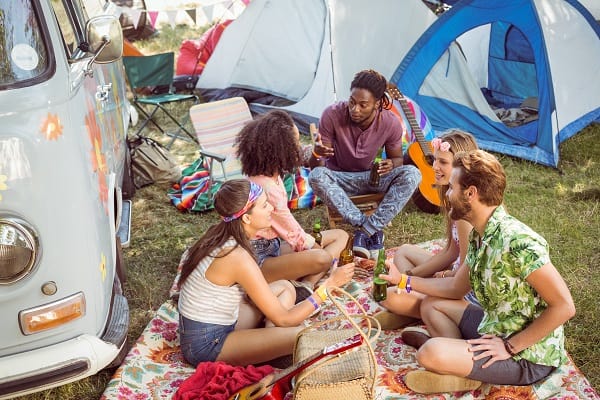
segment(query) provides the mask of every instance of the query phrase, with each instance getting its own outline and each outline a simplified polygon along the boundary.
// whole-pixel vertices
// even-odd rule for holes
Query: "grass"
[[[596,389],[600,387],[600,332],[598,328],[600,281],[597,268],[600,262],[600,126],[596,124],[587,128],[561,145],[561,161],[558,170],[502,155],[498,156],[506,171],[508,180],[505,203],[510,213],[520,219],[546,238],[550,245],[551,259],[568,284],[577,308],[577,315],[566,324],[567,349],[577,365]],[[131,245],[125,251],[128,273],[125,289],[131,312],[129,344],[133,344],[160,305],[166,300],[182,252],[210,226],[218,220],[215,212],[199,213],[180,213],[170,204],[166,195],[167,186],[152,185],[138,191],[134,200]],[[444,236],[441,216],[422,213],[410,203],[385,231],[387,247],[418,242]],[[114,370],[108,370],[78,382],[21,398],[31,400],[54,399],[99,399]],[[167,27],[156,40],[138,45],[148,54],[178,47],[183,37],[199,37],[200,31],[191,32],[181,26],[173,30]],[[311,210],[298,210],[293,213],[307,230],[316,218],[327,221],[324,205]],[[198,155],[193,145],[177,140],[171,151],[184,164],[192,161]]]

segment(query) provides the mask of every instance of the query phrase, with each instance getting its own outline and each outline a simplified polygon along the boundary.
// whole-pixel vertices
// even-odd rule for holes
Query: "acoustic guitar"
[[[291,389],[292,380],[295,376],[314,363],[325,357],[335,355],[340,355],[362,344],[364,340],[362,335],[356,333],[356,335],[336,344],[326,347],[317,353],[294,365],[277,373],[268,375],[256,383],[248,386],[242,389],[229,398],[229,400],[283,400],[285,396]]]
[[[405,156],[405,163],[411,164],[417,167],[421,173],[422,177],[421,183],[413,195],[412,199],[419,209],[428,213],[439,213],[441,202],[438,191],[435,185],[435,174],[433,170],[433,151],[430,143],[426,140],[420,127],[406,99],[396,86],[391,85],[388,89],[393,98],[399,102],[403,111],[416,138],[416,142],[412,143],[409,147]]]

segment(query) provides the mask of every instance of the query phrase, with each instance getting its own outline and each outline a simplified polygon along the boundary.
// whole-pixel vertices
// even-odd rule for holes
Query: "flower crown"
[[[444,142],[439,138],[434,138],[431,142],[432,146],[434,150],[440,150],[446,152],[450,151],[450,143],[446,142]]]

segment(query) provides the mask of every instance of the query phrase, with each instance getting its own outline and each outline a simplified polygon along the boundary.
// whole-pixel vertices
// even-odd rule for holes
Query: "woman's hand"
[[[337,267],[332,269],[330,276],[326,279],[324,283],[326,287],[335,286],[342,286],[349,282],[352,278],[354,274],[355,267],[355,263],[349,263],[342,266]]]
[[[391,260],[386,260],[386,265],[388,272],[388,274],[380,274],[379,276],[383,279],[394,285],[398,284],[402,275],[402,273],[396,267]]]
[[[454,272],[450,270],[442,270],[444,271],[439,271],[435,273],[434,273],[433,277],[436,278],[443,278],[450,277],[454,276]]]

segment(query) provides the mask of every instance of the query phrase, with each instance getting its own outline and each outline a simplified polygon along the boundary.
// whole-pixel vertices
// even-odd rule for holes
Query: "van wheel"
[[[121,284],[125,284],[126,280],[126,264],[124,258],[121,244],[120,239],[116,236],[116,273],[118,277]]]

